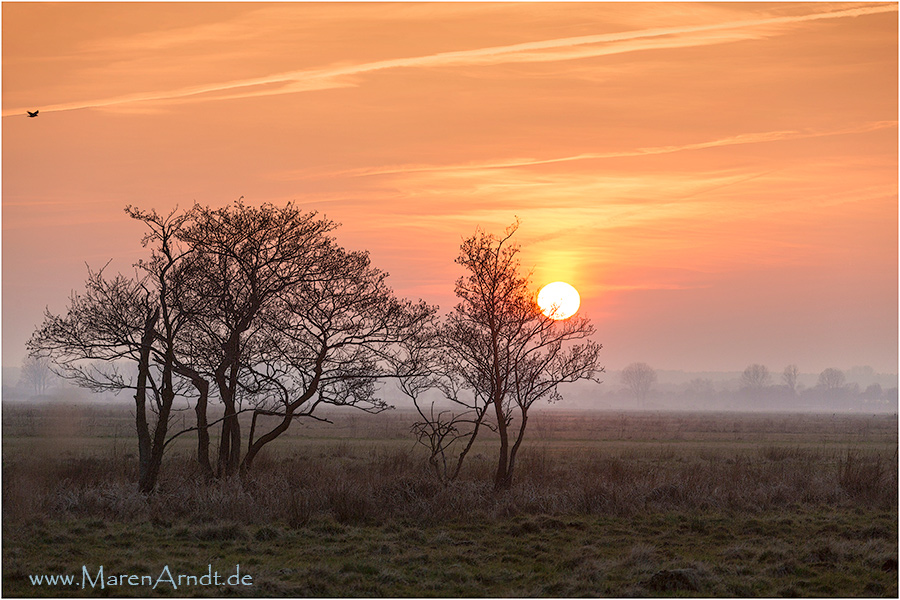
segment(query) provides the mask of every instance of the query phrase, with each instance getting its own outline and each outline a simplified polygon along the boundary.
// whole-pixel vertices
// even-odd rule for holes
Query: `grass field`
[[[431,476],[409,430],[413,415],[398,410],[374,416],[335,412],[333,424],[313,423],[294,429],[262,456],[249,480],[199,484],[190,455],[192,440],[186,435],[166,458],[158,492],[148,498],[136,493],[134,447],[128,407],[3,405],[3,595],[10,596],[732,596],[897,597],[897,418],[893,415],[686,414],[542,412],[534,415],[512,489],[496,495],[490,487],[494,447],[486,441],[475,448],[460,480],[446,487]],[[72,575],[72,584],[33,582],[38,575]],[[222,580],[207,586],[200,578],[214,571]]]

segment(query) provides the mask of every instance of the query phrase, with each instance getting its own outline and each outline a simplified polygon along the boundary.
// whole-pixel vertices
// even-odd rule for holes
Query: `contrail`
[[[41,107],[42,112],[51,112],[106,107],[139,102],[189,99],[201,99],[201,95],[227,92],[231,94],[213,99],[223,99],[291,93],[340,87],[351,85],[338,80],[345,77],[389,69],[425,67],[448,67],[497,64],[511,62],[533,62],[554,61],[689,45],[684,40],[664,39],[657,44],[623,45],[617,48],[583,48],[575,54],[540,52],[551,50],[727,30],[739,30],[758,27],[785,25],[821,20],[854,17],[898,11],[896,3],[887,5],[865,6],[805,15],[761,18],[703,25],[648,29],[635,31],[563,38],[467,50],[443,52],[425,56],[401,58],[317,69],[291,71],[261,77],[189,87],[153,93],[137,93],[96,100],[59,104]],[[718,37],[695,40],[695,44],[700,45],[730,42],[736,38]],[[25,107],[4,111],[3,117],[25,113]],[[282,86],[268,89],[252,89],[260,86]]]
[[[482,163],[471,163],[451,165],[414,165],[369,169],[348,170],[328,175],[347,175],[360,177],[406,173],[459,171],[514,168],[575,161],[633,157],[664,154],[717,147],[790,140],[868,132],[898,126],[898,121],[878,121],[842,129],[822,131],[803,131],[789,130],[740,134],[712,140],[687,144],[637,148],[629,150],[597,153],[586,153],[569,156],[540,159],[519,159]]]

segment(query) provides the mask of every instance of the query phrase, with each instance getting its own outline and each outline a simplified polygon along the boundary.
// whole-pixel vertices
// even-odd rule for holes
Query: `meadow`
[[[603,412],[553,410],[534,412],[511,490],[493,492],[494,447],[487,440],[475,446],[459,480],[446,486],[435,479],[410,431],[414,415],[399,409],[376,415],[336,411],[327,415],[334,423],[301,422],[260,456],[250,477],[203,484],[191,459],[192,436],[180,437],[166,456],[158,491],[147,498],[136,491],[133,428],[128,406],[3,403],[3,594],[9,596],[480,596],[733,596],[896,597],[898,593],[898,431],[896,415]],[[72,583],[35,583],[38,575],[74,575]],[[199,577],[211,572],[223,574],[220,584],[204,585]],[[237,566],[253,584],[228,583]],[[94,585],[102,564],[105,582]],[[176,583],[159,579],[167,571]]]

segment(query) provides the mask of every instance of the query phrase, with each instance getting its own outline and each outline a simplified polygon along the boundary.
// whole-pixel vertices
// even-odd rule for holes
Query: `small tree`
[[[657,380],[657,374],[647,363],[630,363],[622,372],[622,381],[629,389],[637,401],[639,405],[643,406],[649,393]]]
[[[485,418],[489,404],[476,394],[469,394],[465,389],[465,382],[458,376],[459,366],[452,365],[452,356],[442,350],[441,326],[430,320],[402,344],[402,351],[395,356],[399,390],[412,400],[421,420],[414,423],[412,429],[418,443],[427,448],[430,454],[428,460],[438,479],[448,482],[456,479],[481,427],[497,431]],[[439,391],[443,402],[449,402],[451,408],[438,408],[434,399],[426,400],[425,396],[434,391]]]
[[[741,378],[741,386],[745,391],[756,392],[761,391],[768,386],[771,380],[771,376],[769,370],[764,365],[758,364],[752,364],[743,371]]]
[[[818,386],[827,391],[832,391],[842,389],[846,381],[844,373],[840,370],[835,368],[827,368],[818,376]]]
[[[877,400],[881,399],[883,395],[883,391],[881,385],[877,383],[872,384],[868,385],[862,395],[863,398],[867,400]]]
[[[38,356],[28,355],[23,359],[20,377],[20,385],[31,390],[35,396],[39,396],[45,393],[48,388],[53,376],[48,358]]]
[[[418,443],[426,447],[430,453],[428,461],[438,478],[445,482],[453,481],[458,477],[466,457],[473,446],[482,427],[495,431],[498,430],[491,423],[484,420],[490,405],[461,392],[460,388],[448,389],[448,386],[454,386],[454,378],[448,374],[444,380],[418,386],[409,379],[402,380],[400,386],[402,391],[413,400],[421,420],[414,423],[412,428]],[[437,409],[433,400],[429,403],[422,400],[421,393],[434,387],[443,389],[444,397],[452,402],[452,409]]]
[[[502,238],[479,231],[462,243],[456,263],[466,268],[466,274],[457,281],[455,292],[460,301],[441,328],[439,358],[443,363],[444,394],[464,409],[465,419],[456,414],[419,411],[424,420],[419,429],[434,449],[441,449],[444,440],[466,440],[466,448],[470,447],[489,413],[500,440],[499,456],[494,480],[495,490],[511,486],[517,454],[525,435],[529,410],[538,399],[555,401],[561,398],[557,387],[562,383],[594,378],[604,370],[598,365],[601,345],[585,339],[595,332],[589,321],[579,315],[558,322],[544,315],[538,305],[528,277],[520,274],[519,248],[510,241],[518,227],[518,222],[507,229]],[[580,344],[571,345],[576,340],[587,340]],[[460,431],[462,421],[468,427]],[[464,401],[459,391],[467,395]]]
[[[782,379],[785,384],[790,390],[792,394],[796,395],[797,391],[797,384],[799,376],[799,370],[797,366],[793,364],[786,366],[782,374]]]

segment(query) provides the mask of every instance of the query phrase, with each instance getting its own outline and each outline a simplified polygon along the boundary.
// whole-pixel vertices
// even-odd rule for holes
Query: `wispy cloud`
[[[502,169],[508,169],[577,161],[635,157],[666,154],[720,147],[773,142],[862,133],[897,127],[899,121],[874,121],[843,128],[827,130],[789,130],[747,133],[687,144],[646,147],[606,152],[584,153],[567,156],[544,158],[517,158],[486,162],[443,165],[423,164],[411,164],[369,168],[363,168],[318,174],[307,171],[292,173],[295,178],[314,178],[341,175],[360,177],[408,173],[447,172],[469,172]]]
[[[643,283],[639,284],[624,284],[620,285],[612,284],[595,284],[592,288],[598,291],[605,292],[637,291],[660,290],[680,290],[699,289],[712,287],[711,284],[698,284],[694,285],[684,284],[662,283]]]
[[[466,50],[443,52],[427,55],[283,72],[264,76],[153,92],[144,92],[78,102],[63,103],[41,107],[42,112],[48,112],[109,107],[138,102],[163,101],[189,101],[240,98],[320,90],[354,85],[350,78],[383,70],[405,68],[438,68],[493,65],[506,63],[559,61],[578,59],[645,50],[654,50],[726,43],[756,37],[780,34],[790,30],[792,25],[821,20],[857,17],[898,11],[896,3],[862,6],[798,15],[759,18],[690,26],[670,27],[562,38]],[[22,114],[25,108],[15,108],[3,112],[3,117]]]

